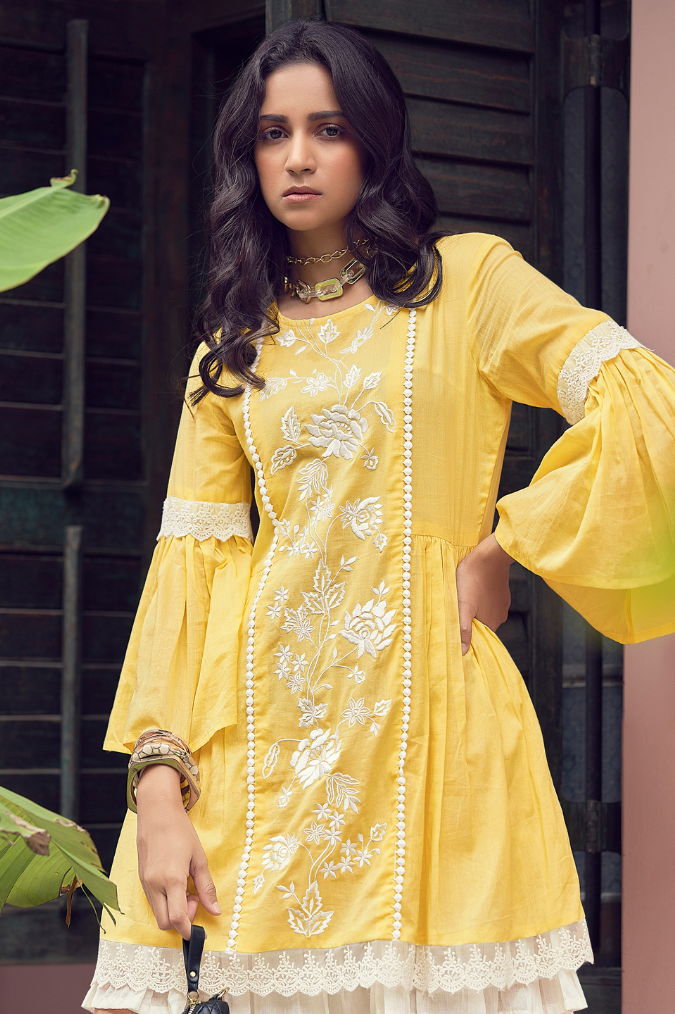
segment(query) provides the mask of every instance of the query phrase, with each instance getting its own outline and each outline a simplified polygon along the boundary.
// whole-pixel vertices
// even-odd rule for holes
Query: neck
[[[316,231],[298,232],[288,229],[290,252],[292,256],[301,258],[318,257],[343,249],[348,245],[342,225],[337,228]],[[301,279],[311,286],[322,280],[339,275],[339,271],[352,259],[353,253],[347,252],[339,258],[324,263],[296,264],[288,264],[288,276],[293,280]]]

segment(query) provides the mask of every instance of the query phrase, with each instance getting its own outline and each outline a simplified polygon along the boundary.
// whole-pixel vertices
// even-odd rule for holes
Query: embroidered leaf
[[[255,896],[264,884],[264,873],[260,873],[254,880],[254,890],[253,892]]]
[[[373,714],[380,717],[385,716],[388,712],[390,708],[391,704],[391,700],[379,700],[374,706],[373,710]]]
[[[361,369],[354,364],[346,374],[344,381],[345,387],[349,390],[356,384],[361,375]]]
[[[313,614],[318,614],[322,615],[325,611],[324,600],[323,594],[316,592],[302,592],[303,598],[308,611]]]
[[[322,908],[322,899],[316,881],[313,881],[308,887],[302,902],[302,911],[308,916],[316,915]]]
[[[370,841],[380,841],[384,836],[385,831],[386,833],[387,824],[385,823],[383,824],[376,824],[372,827],[370,831]]]
[[[324,592],[330,585],[332,578],[331,572],[324,562],[320,561],[315,572],[313,582],[314,589],[320,592]]]
[[[274,395],[284,388],[285,388],[287,382],[285,378],[277,377],[267,379],[264,387],[260,394],[260,400],[263,400]]]
[[[325,595],[325,604],[327,609],[330,610],[337,608],[343,601],[345,593],[345,583],[341,582],[334,585]],[[335,655],[338,653],[335,650]]]
[[[333,913],[332,911],[328,912],[322,912],[319,917],[312,920],[312,924],[308,927],[309,931],[306,935],[310,936],[322,933],[327,927],[332,917]]]
[[[390,408],[383,402],[374,402],[374,407],[383,425],[391,432],[393,432],[395,427],[395,420],[394,415]]]
[[[371,390],[378,386],[382,376],[382,372],[374,372],[365,377],[363,384],[363,388],[367,390]]]
[[[275,742],[268,750],[263,762],[262,771],[263,778],[267,778],[272,773],[276,765],[280,752],[280,746],[278,742]]]
[[[270,473],[273,474],[280,469],[291,463],[297,457],[297,451],[291,444],[277,449],[272,456]]]
[[[302,912],[291,908],[288,911],[288,922],[294,932],[303,935],[307,935],[305,931],[305,920]]]
[[[294,407],[292,404],[281,418],[281,428],[284,438],[288,441],[299,441],[301,433],[301,427]]]

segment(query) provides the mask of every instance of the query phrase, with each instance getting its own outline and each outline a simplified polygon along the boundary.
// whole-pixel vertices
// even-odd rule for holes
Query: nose
[[[304,131],[295,131],[292,136],[290,145],[287,150],[286,169],[289,173],[297,174],[305,172],[314,172],[316,169],[316,162],[310,139]]]

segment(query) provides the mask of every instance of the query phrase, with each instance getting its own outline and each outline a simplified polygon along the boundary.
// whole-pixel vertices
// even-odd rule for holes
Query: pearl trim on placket
[[[399,749],[396,836],[394,874],[393,926],[392,937],[395,941],[400,938],[402,925],[401,908],[405,869],[405,778],[404,774],[408,735],[411,693],[411,620],[410,583],[412,532],[412,460],[413,434],[412,411],[413,370],[416,328],[416,310],[410,309],[409,314],[404,370],[403,399],[404,438],[403,471],[403,504],[402,602],[403,622],[403,695],[401,743]]]
[[[240,866],[230,931],[227,946],[228,951],[235,951],[252,848],[255,817],[255,723],[254,700],[254,656],[255,622],[258,603],[267,581],[279,537],[277,517],[268,495],[262,462],[256,448],[251,429],[250,412],[251,385],[247,383],[243,403],[243,417],[246,439],[255,471],[257,484],[261,500],[274,528],[274,534],[251,608],[247,629],[246,683],[247,749],[247,789],[248,795],[245,845]],[[262,349],[262,339],[259,339],[256,348],[256,357],[252,368],[254,372],[257,367]]]

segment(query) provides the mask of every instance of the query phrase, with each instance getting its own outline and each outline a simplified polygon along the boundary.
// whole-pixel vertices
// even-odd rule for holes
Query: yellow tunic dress
[[[499,501],[498,542],[608,635],[626,643],[675,631],[675,372],[601,312],[584,308],[528,265],[500,238],[472,233],[441,240],[445,282],[439,299],[416,312],[388,307],[374,297],[352,308],[303,322],[281,318],[281,334],[258,346],[257,368],[267,385],[230,400],[211,396],[183,413],[159,541],[138,611],[105,746],[126,753],[147,728],[168,728],[190,743],[201,770],[203,792],[190,814],[207,854],[224,915],[216,919],[198,910],[208,935],[202,983],[207,992],[229,986],[233,1014],[245,1011],[538,1012],[557,1014],[586,1006],[574,972],[590,955],[575,867],[533,707],[520,675],[496,634],[476,620],[470,652],[461,655],[455,579],[456,563],[491,532],[512,401],[554,408],[574,423],[548,453],[529,487]],[[124,915],[105,925],[96,976],[85,1006],[181,1011],[184,997],[180,939],[158,929],[137,877],[134,814],[127,815],[112,871]],[[261,527],[252,546],[249,520],[250,466],[254,466]]]

